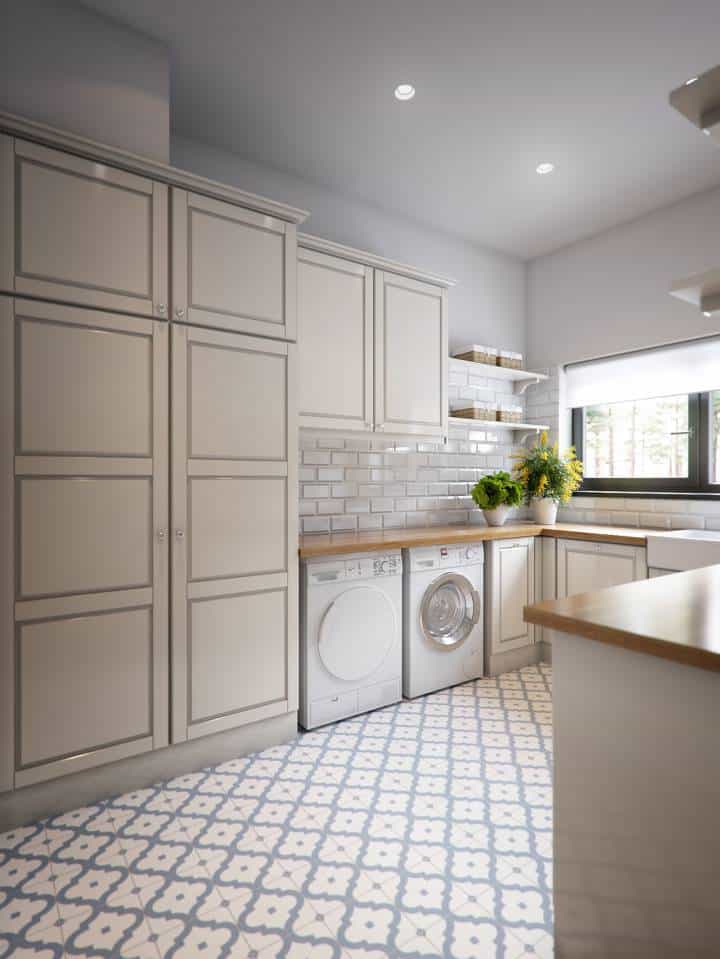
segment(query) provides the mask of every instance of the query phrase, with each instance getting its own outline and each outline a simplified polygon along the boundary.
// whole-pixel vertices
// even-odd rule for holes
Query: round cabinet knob
[[[166,310],[166,306],[162,303],[158,303],[156,309],[157,307],[157,312],[160,314],[164,314]]]
[[[180,318],[184,317],[185,313],[185,312],[184,308],[178,307],[175,310],[175,316],[180,319]]]
[[[158,539],[163,542],[166,536],[166,530],[164,529],[159,529],[157,533]]]
[[[176,537],[176,538],[181,540],[183,539],[185,534],[183,529],[176,529],[175,533]]]

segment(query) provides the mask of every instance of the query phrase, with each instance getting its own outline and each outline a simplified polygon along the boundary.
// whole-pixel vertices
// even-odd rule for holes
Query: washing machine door
[[[426,589],[420,607],[420,622],[422,631],[426,639],[432,644],[447,650],[459,647],[468,637],[479,620],[481,613],[481,603],[479,595],[467,578],[458,573],[448,572],[435,579]]]
[[[331,675],[344,681],[358,681],[373,675],[383,663],[398,635],[398,626],[395,608],[387,595],[376,587],[361,586],[345,590],[330,604],[323,617],[319,633],[318,650],[322,663]]]

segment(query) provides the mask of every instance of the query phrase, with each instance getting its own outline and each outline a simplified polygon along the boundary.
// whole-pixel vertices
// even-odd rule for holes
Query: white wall
[[[528,356],[537,368],[690,338],[720,331],[719,316],[705,318],[699,310],[667,294],[674,281],[720,264],[720,189],[710,190],[531,262],[528,271]]]
[[[3,0],[0,30],[0,110],[17,114],[142,155],[166,162],[169,157],[169,59],[163,47],[151,40],[68,0]]]
[[[403,219],[285,173],[256,165],[234,154],[216,149],[199,142],[172,136],[171,157],[174,165],[312,211],[301,230],[451,277],[458,283],[450,292],[450,347],[462,346],[475,341],[525,351],[525,267],[521,261],[468,243],[427,226]]]

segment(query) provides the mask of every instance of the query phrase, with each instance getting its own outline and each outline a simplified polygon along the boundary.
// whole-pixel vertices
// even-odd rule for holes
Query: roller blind
[[[720,337],[711,337],[659,348],[625,354],[593,361],[571,364],[565,368],[567,405],[572,408],[655,397],[704,392],[720,388]]]

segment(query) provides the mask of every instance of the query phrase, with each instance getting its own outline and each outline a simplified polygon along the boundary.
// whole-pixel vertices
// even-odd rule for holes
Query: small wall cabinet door
[[[559,539],[557,547],[557,596],[561,598],[605,588],[647,578],[646,548],[627,545],[566,539]]]
[[[447,434],[448,405],[447,400],[448,337],[447,330],[447,293],[443,288],[384,271],[375,272],[375,429],[389,433],[418,434],[443,437]]]
[[[299,422],[301,426],[337,429],[370,430],[373,424],[373,271],[370,267],[334,256],[301,248],[298,252],[298,346]]]
[[[172,331],[172,435],[173,439],[172,494],[173,629],[172,634],[172,741],[179,742],[297,710],[298,575],[297,564],[297,444],[295,401],[295,345],[174,324]]]
[[[279,219],[180,189],[172,189],[173,318],[191,324],[290,340],[296,339],[296,227]]]
[[[0,223],[0,288],[7,292],[126,313],[167,318],[168,296],[167,239],[167,186],[128,172],[22,140],[0,135],[0,209],[4,210]]]
[[[3,578],[0,686],[3,709],[15,700],[11,784],[7,751],[0,787],[28,785],[161,747],[168,744],[168,569],[167,546],[168,484],[167,439],[168,323],[37,301],[0,297],[4,389],[9,393],[3,406],[2,471],[12,518],[14,549],[0,564]]]
[[[534,627],[523,620],[523,607],[535,602],[535,542],[532,537],[514,540],[495,540],[488,543],[488,580],[491,592],[489,597],[490,611],[488,621],[490,654],[494,655],[530,645],[534,642]]]

